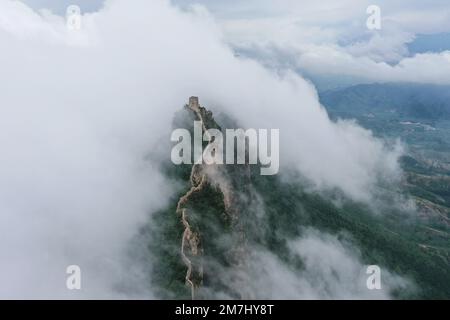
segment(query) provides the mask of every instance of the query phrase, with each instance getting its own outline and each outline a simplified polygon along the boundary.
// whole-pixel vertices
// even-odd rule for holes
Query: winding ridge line
[[[182,207],[188,202],[191,195],[196,192],[202,189],[206,181],[205,175],[201,175],[201,180],[199,184],[195,185],[194,177],[196,166],[195,164],[192,168],[190,181],[192,186],[188,192],[183,196],[179,200],[177,206],[176,212],[182,215],[181,216],[182,222],[185,228],[182,238],[181,251],[181,256],[183,261],[187,267],[186,277],[185,275],[186,283],[191,287],[191,296],[193,300],[195,297],[195,287],[192,281],[192,262],[187,256],[185,252],[186,240],[188,244],[193,234],[188,221],[187,216],[187,209]]]
[[[187,203],[189,199],[192,194],[201,190],[206,182],[206,175],[202,173],[200,182],[196,185],[195,179],[195,175],[198,164],[194,164],[191,171],[190,178],[191,187],[189,191],[179,199],[176,210],[177,213],[181,215],[181,219],[184,227],[185,228],[183,233],[181,247],[181,257],[187,268],[186,276],[185,277],[186,283],[190,286],[191,290],[191,295],[192,301],[195,297],[195,286],[192,280],[192,262],[187,256],[185,252],[186,243],[188,243],[192,251],[192,247],[190,241],[193,234],[188,220],[187,213],[187,209],[182,207]],[[201,113],[197,110],[189,105],[189,107],[197,116],[201,121],[203,130],[207,133],[207,131]]]

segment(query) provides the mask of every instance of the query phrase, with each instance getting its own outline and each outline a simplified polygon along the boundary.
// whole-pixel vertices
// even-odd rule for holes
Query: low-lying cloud
[[[0,297],[7,298],[119,298],[131,296],[120,289],[124,283],[139,283],[145,287],[137,289],[139,297],[153,297],[152,290],[138,279],[146,277],[138,271],[130,274],[126,254],[127,244],[141,225],[148,221],[148,214],[166,204],[172,192],[170,185],[158,171],[158,163],[146,156],[154,151],[171,128],[173,113],[181,107],[190,95],[197,95],[204,106],[224,111],[247,127],[280,129],[282,168],[293,167],[320,189],[338,188],[357,200],[368,200],[381,172],[391,177],[399,173],[396,161],[399,152],[392,151],[365,130],[350,122],[332,123],[319,103],[315,89],[311,84],[292,72],[279,77],[253,61],[237,58],[223,41],[218,27],[207,12],[199,7],[191,12],[181,12],[166,1],[108,1],[100,11],[82,16],[82,30],[68,31],[63,18],[47,12],[37,13],[18,1],[0,0],[0,84],[0,229]],[[80,265],[83,276],[83,290],[76,292],[67,290],[65,268],[72,264]],[[170,150],[156,158],[168,157]]]
[[[380,289],[368,289],[367,281],[370,274],[366,273],[369,267],[363,263],[357,248],[348,241],[339,239],[335,236],[312,229],[305,229],[301,237],[288,241],[289,251],[292,259],[300,259],[304,263],[300,269],[295,268],[264,248],[252,248],[251,252],[246,258],[246,268],[241,270],[237,269],[230,270],[217,268],[225,287],[233,292],[240,292],[244,298],[255,299],[393,299],[395,291],[402,291],[413,292],[416,288],[412,281],[394,274],[384,267],[380,265]],[[231,298],[224,292],[215,292],[206,288],[207,298]]]

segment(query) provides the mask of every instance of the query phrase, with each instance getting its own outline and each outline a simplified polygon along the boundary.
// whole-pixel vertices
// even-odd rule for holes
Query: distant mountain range
[[[425,120],[429,121],[450,120],[450,86],[421,84],[390,83],[386,84],[365,84],[357,85],[342,89],[323,91],[320,95],[321,102],[331,113],[335,113],[341,116],[352,116],[356,117],[360,115],[381,114],[389,113],[393,117],[405,120]]]

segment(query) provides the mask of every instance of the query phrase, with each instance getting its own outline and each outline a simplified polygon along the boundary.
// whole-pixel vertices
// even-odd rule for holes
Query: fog
[[[305,229],[301,237],[288,242],[290,253],[293,257],[302,259],[304,265],[301,271],[293,268],[272,253],[262,248],[253,248],[248,260],[248,269],[245,274],[240,274],[234,270],[225,270],[220,273],[225,282],[231,283],[230,288],[243,293],[252,299],[388,299],[392,299],[392,290],[407,290],[411,292],[415,290],[414,283],[409,279],[403,278],[382,267],[380,272],[381,290],[368,290],[366,284],[368,276],[366,272],[368,266],[362,263],[358,249],[349,241],[325,233],[321,233],[313,229]],[[224,292],[209,293],[218,298],[229,298]],[[232,282],[239,277],[245,280]]]
[[[0,0],[0,151],[0,298],[92,298],[155,297],[139,265],[131,273],[126,252],[128,242],[154,211],[166,205],[173,189],[158,170],[158,159],[168,158],[169,152],[148,157],[169,134],[173,113],[181,107],[190,95],[198,95],[203,106],[228,113],[247,128],[280,129],[280,175],[286,167],[294,167],[319,190],[337,188],[356,200],[371,201],[372,189],[381,178],[396,179],[400,173],[396,160],[400,151],[386,146],[367,131],[350,122],[332,123],[319,103],[314,86],[294,73],[276,75],[255,62],[237,57],[224,42],[220,28],[204,8],[195,6],[190,12],[181,12],[166,1],[108,1],[100,11],[83,15],[81,31],[67,30],[64,19],[47,11],[36,12],[20,2]],[[82,291],[70,291],[65,288],[66,267],[72,264],[80,265],[82,272]],[[125,293],[120,288],[134,283],[138,284],[134,293]]]

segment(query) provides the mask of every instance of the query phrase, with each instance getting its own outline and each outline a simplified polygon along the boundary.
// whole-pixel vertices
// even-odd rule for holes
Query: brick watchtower
[[[193,109],[191,110],[199,111],[199,106],[200,108],[198,97],[192,96],[189,99],[189,108]]]

